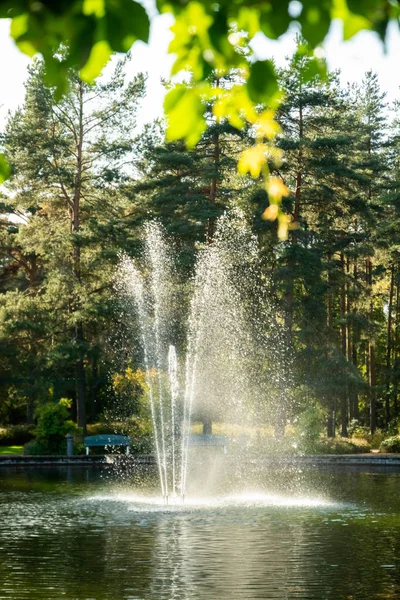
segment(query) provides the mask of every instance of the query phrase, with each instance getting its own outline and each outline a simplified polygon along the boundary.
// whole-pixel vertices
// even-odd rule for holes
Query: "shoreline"
[[[0,455],[0,467],[20,466],[27,467],[53,466],[100,467],[110,467],[117,464],[126,465],[156,465],[155,457],[151,455],[126,456],[122,455],[87,455],[69,457],[65,456],[27,456],[11,455]],[[368,454],[348,454],[304,455],[300,456],[290,455],[267,455],[260,458],[247,458],[249,464],[297,464],[317,465],[370,466],[380,465],[393,466],[400,466],[400,454],[388,453],[370,453]]]

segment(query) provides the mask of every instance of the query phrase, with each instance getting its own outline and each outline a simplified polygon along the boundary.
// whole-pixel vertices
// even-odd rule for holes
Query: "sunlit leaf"
[[[105,16],[105,0],[83,0],[83,6],[82,11],[84,15],[94,15],[99,19]]]
[[[239,30],[243,30],[247,32],[250,38],[253,38],[260,30],[260,15],[259,11],[255,8],[251,8],[247,6],[243,6],[239,8],[237,22],[237,26]]]
[[[270,204],[265,210],[262,215],[263,220],[269,220],[274,221],[278,217],[279,209],[278,205],[276,204]]]
[[[289,195],[289,191],[287,187],[279,177],[269,177],[266,183],[266,189],[268,196],[276,201],[280,201],[284,197]]]
[[[333,17],[342,20],[343,24],[343,36],[346,41],[362,30],[366,30],[371,29],[371,23],[362,15],[351,13],[348,7],[346,0],[334,0],[334,8]]]
[[[290,228],[290,217],[282,212],[280,211],[278,215],[278,228],[277,235],[278,233],[278,238],[282,241],[286,240],[288,237],[288,232]]]
[[[252,177],[257,178],[261,173],[261,171],[267,160],[267,146],[262,144],[257,145],[243,151],[239,159],[238,166],[238,171],[241,175],[245,175],[249,172]]]
[[[274,112],[271,110],[267,110],[262,112],[257,121],[255,125],[256,135],[263,137],[272,138],[276,136],[280,131],[280,127],[274,118]]]
[[[112,51],[107,41],[102,40],[102,41],[96,43],[93,47],[88,60],[85,65],[80,71],[80,75],[83,81],[92,82],[100,73],[110,58]]]
[[[9,177],[11,172],[10,167],[4,155],[0,153],[0,184],[4,182]]]
[[[27,13],[24,13],[12,19],[10,29],[11,36],[16,40],[27,32],[29,25],[29,17]]]
[[[203,116],[204,110],[204,106],[198,93],[198,90],[181,85],[178,85],[167,93],[164,103],[164,107],[167,117],[168,124],[167,131],[167,138],[171,141],[181,139],[185,139],[188,147],[194,147],[207,127]]]

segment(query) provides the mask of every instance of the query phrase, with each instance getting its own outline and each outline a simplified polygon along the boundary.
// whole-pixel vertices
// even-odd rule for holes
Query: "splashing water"
[[[255,283],[257,279],[257,244],[244,222],[241,214],[223,215],[218,221],[214,242],[200,251],[192,284],[192,293],[186,326],[187,336],[185,352],[179,352],[184,358],[178,362],[176,347],[171,342],[174,336],[174,307],[176,303],[173,262],[163,229],[156,221],[145,225],[145,252],[140,265],[125,255],[121,260],[116,286],[120,296],[132,300],[138,318],[153,426],[155,447],[162,496],[167,504],[170,497],[184,499],[187,493],[192,420],[200,416],[204,422],[225,421],[244,424],[253,416],[259,417],[259,406],[265,402],[265,390],[260,375],[264,370],[263,379],[279,379],[276,368],[266,377],[265,372],[271,345],[272,319],[265,296],[257,290],[258,304],[253,303]],[[271,383],[268,390],[270,409],[274,404]],[[278,403],[282,399],[282,393],[278,393]],[[178,367],[185,364],[184,372]],[[277,344],[275,339],[275,362]],[[269,331],[264,327],[269,322]]]

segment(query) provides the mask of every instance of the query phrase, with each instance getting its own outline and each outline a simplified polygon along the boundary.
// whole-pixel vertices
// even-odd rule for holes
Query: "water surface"
[[[192,492],[184,506],[171,500],[168,507],[163,504],[152,475],[136,477],[126,473],[122,480],[105,471],[64,467],[59,469],[0,470],[0,598],[16,600],[192,600],[314,599],[351,600],[400,599],[400,473],[377,467],[364,471],[354,468],[324,469],[320,468],[263,470],[244,482],[242,477],[230,485],[214,486],[212,493],[204,486]]]

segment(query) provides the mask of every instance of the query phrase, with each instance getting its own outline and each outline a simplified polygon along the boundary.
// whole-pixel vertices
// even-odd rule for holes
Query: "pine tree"
[[[109,81],[101,81],[92,86],[85,85],[73,71],[69,76],[69,92],[59,101],[55,100],[53,90],[45,85],[45,72],[42,63],[36,61],[30,70],[24,106],[9,118],[3,142],[13,170],[13,175],[7,185],[7,203],[24,214],[27,224],[19,226],[18,240],[22,247],[24,256],[35,255],[42,268],[41,286],[29,283],[30,294],[39,296],[42,304],[48,303],[50,312],[56,307],[51,335],[57,335],[57,328],[61,327],[63,333],[56,348],[51,351],[56,362],[66,352],[68,365],[72,366],[76,389],[76,403],[78,424],[85,429],[86,419],[85,408],[86,364],[90,355],[90,333],[100,329],[95,316],[104,312],[105,290],[109,290],[111,277],[111,264],[103,261],[114,247],[114,262],[116,249],[114,230],[126,212],[125,205],[121,199],[121,186],[129,174],[126,165],[131,162],[134,138],[135,112],[138,100],[144,95],[144,79],[141,75],[126,85],[124,81],[124,61],[119,61]]]

